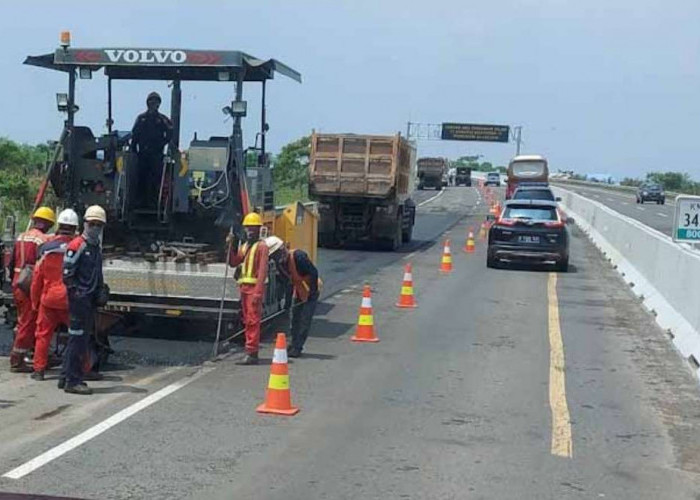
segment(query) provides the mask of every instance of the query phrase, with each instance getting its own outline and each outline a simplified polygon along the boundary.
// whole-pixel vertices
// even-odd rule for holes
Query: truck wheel
[[[569,260],[568,255],[566,258],[556,263],[556,271],[564,273],[568,272],[569,264]]]
[[[403,230],[402,235],[402,239],[403,243],[407,243],[411,242],[412,238],[413,228],[413,224],[410,224],[408,228]]]
[[[491,252],[488,252],[487,257],[487,268],[491,268],[495,269],[499,268],[499,262]]]
[[[337,246],[337,241],[333,233],[318,233],[318,246],[326,248],[332,248]]]
[[[442,190],[442,186],[437,186],[436,189],[436,191],[440,191]]]

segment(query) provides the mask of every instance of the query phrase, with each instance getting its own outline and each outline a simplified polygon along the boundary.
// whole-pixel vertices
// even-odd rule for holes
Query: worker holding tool
[[[157,195],[161,181],[163,158],[163,148],[171,141],[173,133],[173,125],[170,119],[159,112],[162,97],[156,92],[151,92],[147,97],[147,110],[136,118],[132,131],[132,147],[138,156],[138,179],[139,203],[143,206],[151,206],[156,204]]]
[[[67,290],[69,314],[69,338],[63,362],[63,369],[59,383],[59,388],[64,388],[65,392],[89,396],[93,391],[84,383],[84,362],[88,354],[89,340],[94,334],[97,307],[100,303],[103,290],[102,252],[101,248],[103,231],[106,223],[106,213],[102,207],[96,205],[88,207],[85,213],[83,233],[68,244],[63,262],[63,281]]]
[[[247,241],[236,250],[232,249],[229,255],[229,264],[233,267],[241,266],[237,269],[236,278],[240,288],[241,302],[241,313],[245,331],[245,342],[246,358],[239,364],[248,365],[254,365],[258,363],[258,356],[262,315],[262,306],[267,278],[268,266],[268,248],[264,240],[261,240],[262,220],[259,214],[252,212],[244,217],[242,224],[246,234]]]
[[[12,274],[12,290],[18,316],[18,320],[15,337],[10,357],[10,367],[12,372],[27,373],[32,372],[32,367],[26,364],[25,357],[29,350],[34,346],[37,315],[37,311],[33,308],[30,294],[33,270],[39,253],[39,247],[48,240],[47,233],[56,221],[55,213],[51,208],[43,206],[37,209],[32,216],[32,227],[27,231],[19,235],[15,243],[9,267]]]
[[[319,287],[321,283],[317,269],[305,251],[297,249],[288,250],[282,240],[274,235],[265,239],[270,255],[280,273],[290,281],[294,290],[293,300],[290,317],[290,332],[292,340],[288,353],[289,357],[297,358],[301,356],[309,331],[319,296]]]
[[[34,368],[31,378],[38,381],[43,381],[45,372],[49,363],[49,350],[52,337],[57,327],[62,324],[67,326],[69,322],[67,293],[63,280],[62,266],[67,247],[74,237],[79,224],[78,215],[71,209],[65,209],[59,215],[57,220],[58,228],[55,235],[39,248],[39,260],[34,270],[31,291],[31,299],[33,307],[39,313],[36,325],[34,358],[33,362]]]

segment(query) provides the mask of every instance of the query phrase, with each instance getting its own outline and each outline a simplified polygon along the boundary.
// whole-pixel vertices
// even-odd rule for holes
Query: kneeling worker
[[[264,241],[260,239],[262,227],[262,220],[259,214],[253,212],[246,215],[242,223],[247,240],[240,248],[232,250],[229,256],[229,264],[234,267],[239,266],[236,277],[240,290],[241,313],[245,331],[245,349],[247,354],[244,360],[238,364],[249,365],[254,365],[258,363],[258,356],[262,316],[262,306],[265,293],[265,284],[267,279],[268,265],[268,248]]]
[[[294,298],[291,311],[290,322],[291,345],[288,351],[289,357],[300,357],[309,332],[313,316],[319,297],[319,286],[321,282],[318,275],[318,270],[305,251],[296,249],[287,250],[282,240],[274,235],[265,239],[270,253],[270,257],[275,263],[280,272],[290,280],[294,289]]]

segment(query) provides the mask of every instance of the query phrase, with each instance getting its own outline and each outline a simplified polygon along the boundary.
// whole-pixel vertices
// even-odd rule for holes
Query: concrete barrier
[[[657,323],[672,335],[674,343],[684,357],[693,363],[693,368],[699,376],[698,365],[700,361],[700,254],[684,246],[676,244],[668,237],[635,220],[620,214],[600,203],[586,198],[560,187],[553,187],[556,194],[562,198],[562,207],[614,265],[632,289],[643,301],[646,307],[655,314]]]

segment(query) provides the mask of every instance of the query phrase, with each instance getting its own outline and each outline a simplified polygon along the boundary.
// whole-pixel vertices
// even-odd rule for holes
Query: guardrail
[[[578,180],[550,178],[550,184],[566,186],[569,185],[578,185],[586,187],[596,188],[633,194],[637,192],[637,187],[616,185],[596,182]],[[666,191],[667,198],[671,198],[676,196],[681,193]]]
[[[692,286],[700,283],[700,254],[684,246],[674,243],[671,239],[635,220],[618,213],[601,203],[586,198],[556,185],[553,190],[562,198],[561,205],[577,224],[616,267],[618,271],[647,308],[654,313],[658,324],[669,332],[681,354],[693,364],[693,368],[700,376],[700,287]]]

